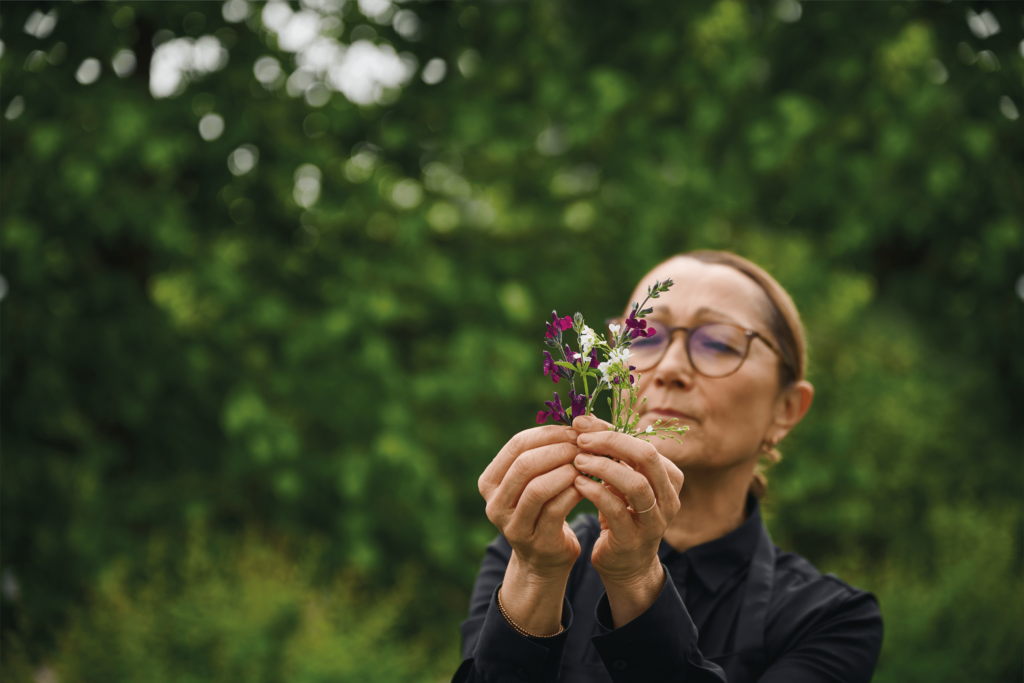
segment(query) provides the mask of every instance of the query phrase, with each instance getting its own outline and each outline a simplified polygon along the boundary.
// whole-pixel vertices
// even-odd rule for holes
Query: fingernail
[[[582,454],[578,454],[575,459],[576,464],[582,466],[586,465],[590,460],[589,456]]]
[[[583,476],[577,476],[575,482],[575,484],[580,485],[585,483],[589,481],[590,480]]]
[[[590,427],[591,421],[589,417],[581,416],[574,419],[573,424],[574,428],[582,429],[586,429]]]

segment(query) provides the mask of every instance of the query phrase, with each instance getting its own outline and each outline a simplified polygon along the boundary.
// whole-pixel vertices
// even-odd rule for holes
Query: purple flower
[[[536,418],[537,424],[544,424],[548,418],[552,418],[556,421],[567,425],[571,424],[561,404],[559,396],[557,392],[553,392],[554,396],[554,401],[545,401],[545,405],[550,409],[546,411],[539,411]]]
[[[585,394],[577,394],[570,389],[571,411],[573,418],[585,414],[587,397]]]
[[[589,368],[597,368],[599,365],[596,348],[591,350],[590,356],[590,361]]]
[[[647,320],[636,318],[636,310],[633,310],[625,321],[625,324],[629,332],[631,340],[641,336],[646,337],[652,336],[657,332],[652,328],[647,330]]]
[[[565,331],[571,329],[573,325],[572,319],[569,315],[561,319],[557,316],[557,312],[553,310],[552,313],[552,322],[547,324],[546,338],[551,339],[559,337],[562,331]]]
[[[568,371],[562,367],[557,365],[556,362],[548,351],[543,351],[544,356],[543,371],[545,376],[551,376],[553,382],[557,384],[560,378],[570,379],[570,375]]]
[[[560,368],[556,364],[549,352],[545,350],[543,353],[544,357],[543,370],[545,376],[551,376],[553,382],[557,384],[559,380],[559,372]]]

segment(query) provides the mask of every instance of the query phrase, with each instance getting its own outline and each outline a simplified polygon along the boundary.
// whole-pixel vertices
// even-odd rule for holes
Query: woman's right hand
[[[513,561],[517,570],[542,580],[565,580],[581,550],[578,539],[566,521],[567,514],[583,499],[573,484],[578,472],[572,463],[578,452],[576,444],[577,432],[570,427],[552,425],[528,429],[517,434],[509,440],[479,478],[479,491],[486,501],[486,513],[491,522],[498,528],[514,550]]]

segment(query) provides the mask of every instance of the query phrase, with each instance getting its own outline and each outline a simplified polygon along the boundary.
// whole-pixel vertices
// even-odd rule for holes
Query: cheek
[[[743,455],[758,449],[762,438],[771,416],[771,402],[769,398],[769,387],[760,386],[761,382],[740,381],[730,382],[731,378],[716,380],[721,384],[706,392],[708,404],[708,418],[704,425],[707,429],[709,439],[714,441],[725,452],[735,455]],[[746,379],[737,376],[736,380]]]

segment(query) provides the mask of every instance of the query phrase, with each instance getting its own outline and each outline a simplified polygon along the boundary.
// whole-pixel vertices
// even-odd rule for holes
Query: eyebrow
[[[710,317],[723,319],[731,322],[741,327],[747,326],[732,316],[720,310],[707,306],[702,306],[693,314],[695,319],[709,318]],[[671,306],[659,306],[659,312],[672,319],[672,310]]]
[[[737,324],[737,325],[744,326],[741,322],[724,312],[707,306],[702,306],[695,312],[694,317],[697,318],[716,317],[723,318]]]

